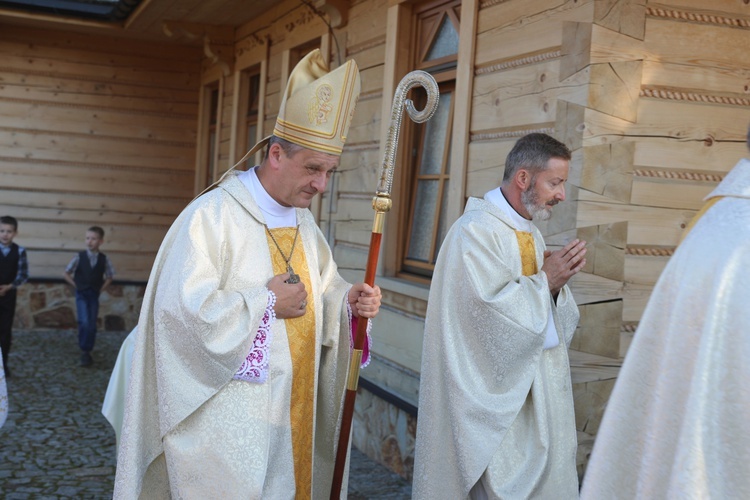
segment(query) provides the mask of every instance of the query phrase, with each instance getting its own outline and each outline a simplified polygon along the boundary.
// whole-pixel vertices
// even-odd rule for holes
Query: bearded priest
[[[549,219],[556,204],[564,200],[571,153],[565,145],[545,134],[535,133],[522,137],[508,154],[502,185],[486,194],[483,199],[469,198],[464,214],[448,232],[437,260],[427,307],[421,374],[414,479],[414,499],[578,498],[578,479],[575,462],[577,443],[569,363],[567,350],[580,315],[566,282],[585,266],[585,241],[573,240],[557,251],[546,251],[543,238],[533,221]]]

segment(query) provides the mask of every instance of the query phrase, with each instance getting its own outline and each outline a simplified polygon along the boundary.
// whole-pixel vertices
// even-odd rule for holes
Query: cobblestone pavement
[[[93,353],[94,365],[88,368],[80,368],[76,331],[15,331],[9,365],[13,376],[8,381],[9,413],[7,422],[0,430],[0,498],[8,500],[35,499],[111,499],[116,464],[114,432],[100,412],[110,373],[125,333],[99,333]],[[349,498],[354,500],[373,499],[405,499],[411,496],[410,483],[353,449],[350,469]]]

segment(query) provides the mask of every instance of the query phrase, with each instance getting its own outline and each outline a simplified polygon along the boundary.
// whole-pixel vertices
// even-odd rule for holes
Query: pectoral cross
[[[299,283],[300,282],[300,278],[298,274],[296,274],[290,264],[288,264],[287,271],[290,275],[290,276],[286,281],[286,283],[293,284]]]

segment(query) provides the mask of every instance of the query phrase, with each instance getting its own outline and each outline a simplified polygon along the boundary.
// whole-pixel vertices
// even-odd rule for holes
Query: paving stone
[[[0,498],[6,500],[47,499],[111,499],[116,465],[114,432],[100,411],[112,367],[126,332],[101,332],[97,335],[93,366],[80,368],[77,332],[68,330],[51,331],[27,331],[15,330],[9,364],[13,371],[13,378],[7,380],[9,399],[9,418],[0,431]],[[411,483],[352,448],[348,496],[352,500],[377,499],[408,499],[411,495]]]
[[[68,486],[62,486],[56,490],[55,493],[59,495],[74,497],[78,495],[80,491],[78,487]]]
[[[6,499],[4,500],[26,500],[32,497],[31,496],[31,495],[27,493],[18,493],[15,492],[7,494],[4,498]]]

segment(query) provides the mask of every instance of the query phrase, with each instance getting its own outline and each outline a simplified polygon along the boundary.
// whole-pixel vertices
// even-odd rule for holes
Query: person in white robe
[[[130,369],[132,364],[132,359],[137,337],[137,325],[128,335],[124,340],[121,346],[113,368],[103,402],[101,411],[103,415],[115,431],[116,443],[116,448],[119,449],[119,445],[124,415],[124,404],[126,399]]]
[[[750,386],[750,271],[750,160],[742,158],[711,193],[659,278],[636,331],[606,409],[584,477],[582,499],[648,499],[661,498],[729,499],[750,498]]]
[[[483,199],[469,198],[463,216],[452,226],[442,246],[435,267],[427,309],[421,372],[413,493],[416,500],[483,498],[521,499],[526,498],[578,498],[578,479],[575,460],[577,445],[569,364],[567,350],[580,315],[566,282],[585,265],[585,242],[575,239],[556,252],[545,251],[544,239],[532,220],[547,220],[555,204],[564,200],[571,153],[565,145],[545,134],[530,134],[520,139],[507,157],[502,186],[487,193]]]
[[[338,162],[360,89],[359,71],[352,60],[329,73],[318,49],[300,61],[290,76],[272,136],[252,148],[245,157],[268,145],[262,165],[245,172],[230,170],[216,186],[190,203],[170,228],[158,252],[143,301],[132,360],[116,474],[114,497],[118,499],[149,498],[275,498],[321,498],[329,496],[351,345],[351,335],[357,321],[374,317],[380,306],[380,289],[361,283],[352,286],[340,278],[328,244],[307,208],[313,197],[323,191]],[[325,88],[325,103],[314,99]]]

